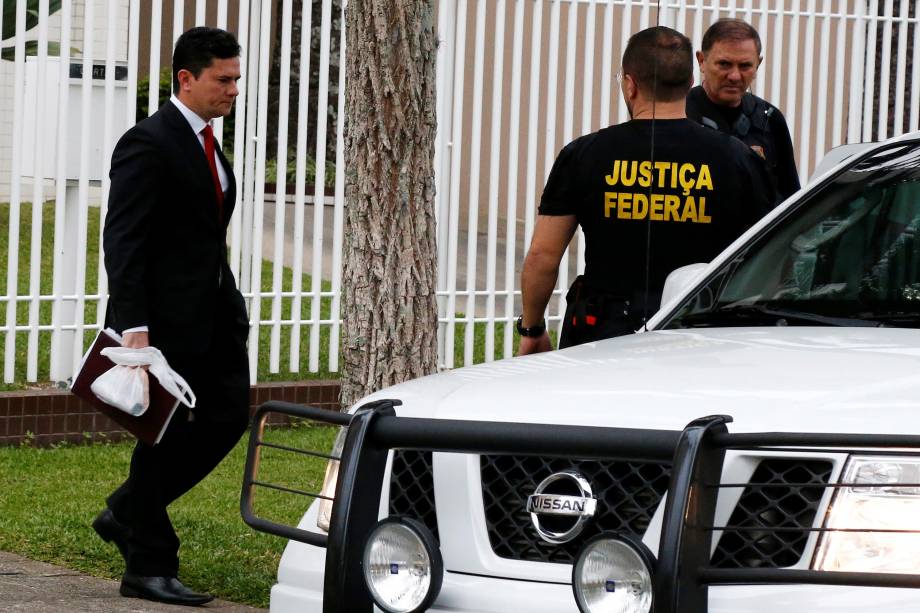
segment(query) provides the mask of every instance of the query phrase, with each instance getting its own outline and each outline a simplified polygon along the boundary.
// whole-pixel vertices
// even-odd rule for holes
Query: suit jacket
[[[231,167],[218,148],[218,154],[231,182],[224,198],[221,222],[212,176],[202,147],[182,113],[169,101],[152,116],[138,123],[124,134],[113,151],[108,209],[102,234],[110,291],[106,323],[119,331],[142,325],[149,326],[151,344],[166,352],[202,353],[211,347],[215,334],[230,332],[244,340],[248,322],[245,306],[227,262],[226,229],[235,205],[236,187]]]

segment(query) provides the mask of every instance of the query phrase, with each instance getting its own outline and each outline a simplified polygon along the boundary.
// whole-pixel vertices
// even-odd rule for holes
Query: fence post
[[[79,183],[75,180],[65,179],[66,183],[65,189],[63,234],[58,243],[60,251],[55,259],[60,269],[60,274],[55,275],[54,292],[56,296],[67,297],[60,301],[55,318],[55,328],[52,334],[50,365],[50,377],[53,382],[64,382],[73,375],[75,337],[76,332],[73,328],[65,330],[62,327],[75,325],[76,304],[72,297],[77,295],[77,261],[79,257],[77,230],[79,226]],[[62,108],[60,112],[67,112]]]
[[[445,293],[449,290],[447,280],[447,269],[446,265],[449,239],[448,226],[451,180],[451,144],[453,105],[453,84],[457,5],[457,0],[442,0],[438,6],[438,39],[436,76],[437,130],[435,141],[434,166],[436,191],[435,196],[435,215],[437,232],[438,268],[437,298],[439,319],[445,317],[447,301]],[[438,321],[438,366],[443,365],[445,359],[446,323]]]

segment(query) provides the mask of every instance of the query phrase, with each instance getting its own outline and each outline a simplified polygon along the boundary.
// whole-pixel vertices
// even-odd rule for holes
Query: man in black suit
[[[208,475],[238,441],[248,423],[249,370],[246,347],[249,326],[246,308],[227,262],[226,231],[237,193],[232,169],[214,139],[210,120],[229,114],[238,91],[236,83],[240,76],[240,47],[232,33],[212,28],[193,28],[178,38],[173,57],[173,97],[153,115],[126,131],[113,152],[109,204],[103,232],[106,269],[110,284],[107,324],[122,333],[124,347],[159,347],[174,370],[186,379],[197,396],[197,406],[190,410],[180,405],[160,443],[151,446],[138,442],[133,453],[128,479],[107,499],[107,505],[92,525],[105,541],[115,541],[127,566],[120,588],[121,595],[194,606],[211,600],[211,596],[193,592],[177,580],[179,540],[167,514],[167,506]]]

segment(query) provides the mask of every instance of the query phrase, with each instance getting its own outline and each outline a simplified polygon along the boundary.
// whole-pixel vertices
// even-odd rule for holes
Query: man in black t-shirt
[[[748,147],[736,139],[686,119],[685,98],[692,82],[692,45],[685,36],[667,27],[653,27],[633,35],[624,51],[621,87],[632,120],[576,139],[561,151],[546,182],[533,237],[522,272],[523,313],[518,321],[521,355],[552,349],[542,321],[545,309],[554,287],[561,258],[579,224],[586,240],[585,271],[570,288],[560,347],[633,332],[643,324],[646,315],[656,312],[665,278],[673,269],[692,263],[709,261],[774,206],[774,192],[763,161]]]
[[[790,133],[782,113],[773,105],[748,91],[762,61],[762,47],[759,35],[755,28],[742,20],[725,18],[717,21],[704,34],[701,51],[696,54],[702,74],[702,85],[692,88],[687,97],[686,111],[689,118],[711,128],[733,135],[748,145],[766,161],[776,187],[778,201],[781,202],[800,189],[800,185]]]

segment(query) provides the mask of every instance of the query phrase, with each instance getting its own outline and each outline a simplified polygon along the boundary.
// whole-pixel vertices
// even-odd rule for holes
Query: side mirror
[[[662,307],[666,305],[698,280],[702,272],[708,267],[708,263],[695,263],[675,269],[667,277],[662,291],[661,304]]]

